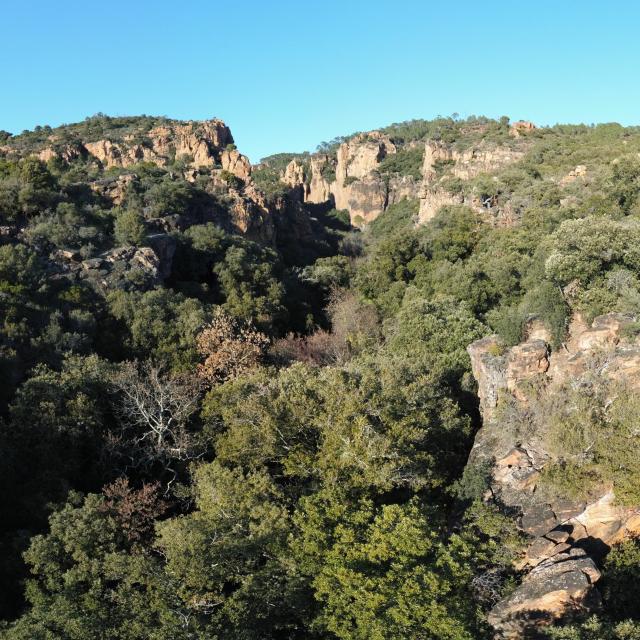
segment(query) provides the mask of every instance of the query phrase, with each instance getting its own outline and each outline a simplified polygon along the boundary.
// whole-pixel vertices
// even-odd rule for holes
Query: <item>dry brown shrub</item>
[[[141,488],[137,490],[131,487],[127,478],[120,478],[103,488],[104,501],[103,510],[110,514],[118,524],[127,541],[131,544],[137,544],[147,542],[153,537],[155,520],[166,512],[169,506],[168,502],[162,498],[160,483],[144,483]]]
[[[198,366],[198,375],[209,384],[216,384],[239,376],[255,367],[260,361],[269,342],[267,336],[256,329],[250,324],[241,324],[221,310],[218,310],[211,321],[196,338],[196,348],[205,361]]]

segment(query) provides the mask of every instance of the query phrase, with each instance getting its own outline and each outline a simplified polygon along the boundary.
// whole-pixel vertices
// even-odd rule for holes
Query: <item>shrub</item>
[[[118,211],[114,226],[114,234],[116,241],[119,245],[141,245],[146,235],[144,219],[140,213],[131,209]]]
[[[335,167],[332,163],[328,162],[324,164],[321,170],[321,176],[329,183],[333,183],[336,179],[336,174]]]
[[[400,230],[408,228],[413,225],[418,212],[419,204],[418,200],[410,200],[405,198],[400,201],[391,205],[367,226],[373,238],[380,238],[394,233]]]
[[[204,362],[198,365],[198,375],[210,384],[221,382],[237,377],[246,373],[258,364],[269,342],[266,336],[253,328],[250,324],[241,324],[218,308],[213,318],[198,335],[196,339],[197,349]]]
[[[594,361],[592,365],[593,373],[587,372],[578,385],[564,387],[547,396],[534,412],[548,449],[554,457],[554,461],[546,466],[543,473],[541,486],[545,486],[557,495],[568,495],[579,498],[587,497],[593,492],[609,484],[613,486],[617,500],[624,505],[637,504],[640,500],[640,472],[635,461],[640,453],[640,444],[634,436],[640,415],[640,400],[633,391],[600,377],[598,361]]]
[[[382,174],[397,174],[403,176],[410,176],[417,180],[422,179],[422,167],[424,155],[424,146],[423,144],[406,148],[402,148],[395,153],[387,155],[377,167],[378,171]]]

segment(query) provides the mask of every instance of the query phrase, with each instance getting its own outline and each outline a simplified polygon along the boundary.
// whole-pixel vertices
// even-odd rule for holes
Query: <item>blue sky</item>
[[[509,2],[487,1],[432,2],[427,0],[221,1],[73,0],[3,0],[0,21],[0,128],[16,133],[39,124],[74,122],[100,111],[113,115],[152,114],[189,119],[220,117],[230,125],[239,148],[254,161],[273,152],[312,150],[322,140],[403,120],[456,113],[531,119],[537,123],[618,121],[624,124],[640,124],[640,4],[630,0]]]

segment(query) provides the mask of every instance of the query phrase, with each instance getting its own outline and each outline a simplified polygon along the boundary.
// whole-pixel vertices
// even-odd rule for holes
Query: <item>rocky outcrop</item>
[[[83,145],[79,144],[65,144],[59,148],[47,147],[42,150],[37,154],[38,158],[44,162],[47,162],[55,158],[59,158],[64,162],[68,163],[78,159],[86,157],[87,151]]]
[[[617,504],[611,486],[603,486],[600,491],[584,500],[553,496],[540,488],[541,471],[555,457],[537,428],[515,431],[498,408],[511,403],[526,415],[528,397],[526,391],[533,384],[545,395],[567,382],[577,383],[590,372],[594,362],[604,362],[598,374],[614,380],[624,380],[640,389],[640,345],[623,339],[623,329],[629,319],[619,314],[609,314],[598,318],[588,327],[578,315],[572,321],[568,339],[560,349],[551,350],[549,337],[539,323],[531,324],[527,341],[507,350],[495,335],[469,345],[473,374],[477,381],[483,424],[477,435],[468,464],[488,463],[491,467],[491,499],[519,513],[518,526],[533,538],[517,567],[527,572],[521,584],[509,597],[498,603],[488,617],[502,638],[522,638],[526,630],[569,616],[576,612],[592,607],[599,597],[595,585],[600,576],[595,561],[612,545],[640,532],[640,509]]]
[[[557,545],[569,549],[544,561],[531,571],[509,598],[498,603],[488,615],[488,620],[502,637],[518,638],[531,637],[535,629],[565,618],[568,611],[587,611],[596,607],[600,603],[599,593],[592,587],[600,577],[600,573],[592,559],[588,557],[584,550],[563,545]]]
[[[286,184],[292,188],[294,188],[300,185],[306,185],[306,173],[304,165],[294,158],[286,167],[281,179]]]
[[[230,130],[223,122],[217,119],[203,121],[192,121],[184,123],[173,122],[154,128],[143,134],[125,136],[121,139],[105,139],[79,142],[58,147],[54,139],[52,145],[41,150],[37,155],[44,161],[56,157],[65,162],[69,162],[79,157],[91,157],[98,161],[104,168],[119,167],[127,167],[142,162],[149,162],[162,166],[169,164],[174,158],[188,157],[193,167],[221,167],[242,179],[247,179],[251,171],[251,166],[247,158],[231,147],[233,140]]]
[[[150,256],[151,266],[157,273],[158,277],[162,280],[167,279],[171,274],[172,266],[176,248],[176,242],[175,237],[164,233],[156,233],[148,236],[146,240],[155,257]]]
[[[454,161],[454,154],[453,150],[443,143],[439,141],[428,141],[425,145],[425,149],[422,172],[424,181],[428,183],[434,182],[438,175],[438,166],[446,163],[450,163]]]
[[[574,169],[560,179],[560,185],[565,186],[574,182],[579,179],[585,178],[587,174],[587,167],[584,165],[577,165]]]
[[[362,179],[352,182],[341,183],[337,181],[331,185],[331,192],[334,199],[336,209],[349,211],[351,222],[358,227],[375,219],[387,208],[388,200],[388,188],[384,181],[376,176],[368,176]]]
[[[442,188],[429,186],[425,183],[420,194],[419,203],[418,219],[417,221],[418,225],[424,224],[433,219],[441,209],[446,206],[461,205],[465,204],[466,200],[462,194],[453,194]]]
[[[348,178],[362,179],[373,171],[387,155],[396,153],[396,147],[388,137],[376,131],[360,134],[347,142],[342,143],[339,147],[337,152],[336,181],[342,185]]]
[[[151,149],[138,145],[129,146],[124,144],[114,143],[109,140],[100,140],[95,142],[89,142],[83,143],[87,153],[99,161],[103,167],[107,168],[116,167],[126,167],[144,160],[151,161],[161,164],[160,159]]]
[[[111,202],[114,205],[118,206],[122,204],[126,196],[129,186],[137,180],[137,176],[132,173],[120,175],[116,178],[108,178],[89,183],[90,188],[97,194]]]
[[[102,169],[117,168],[121,171],[106,172],[88,185],[104,207],[127,205],[127,198],[140,180],[136,172],[136,164],[149,163],[166,168],[170,179],[182,178],[197,187],[197,194],[183,210],[164,213],[137,202],[136,206],[145,217],[146,231],[151,234],[166,234],[183,231],[193,225],[213,222],[229,232],[241,234],[253,240],[272,245],[281,237],[312,243],[312,228],[318,231],[311,207],[305,208],[304,203],[323,205],[318,210],[329,209],[334,202],[329,183],[336,182],[336,160],[320,153],[304,163],[294,160],[280,178],[291,188],[289,193],[268,195],[259,188],[252,177],[252,166],[248,158],[237,150],[229,128],[219,119],[185,122],[161,119],[161,124],[149,129],[149,119],[141,120],[138,129],[134,119],[128,119],[124,135],[117,126],[108,128],[102,139],[96,139],[99,128],[80,127],[63,133],[55,132],[44,141],[30,147],[28,152],[47,162],[53,160],[69,163],[81,159]],[[97,282],[110,272],[108,256],[93,258],[80,268],[81,261],[58,256],[68,276],[89,278]],[[369,166],[373,166],[369,153],[356,145],[346,152],[345,159],[351,170],[362,173]],[[128,264],[136,266],[137,261],[127,253],[119,260],[117,269],[124,273],[130,270]],[[0,152],[20,157],[21,148],[9,145],[0,148]],[[360,194],[364,208],[370,194]],[[398,190],[406,192],[409,185],[398,183]],[[156,276],[148,269],[145,276],[153,280]],[[383,204],[387,196],[383,192],[378,199]],[[80,139],[86,132],[87,140]]]
[[[203,121],[196,121],[162,126],[149,130],[148,137],[153,151],[157,156],[167,158],[174,154],[175,158],[182,156],[192,156],[194,166],[213,166],[219,163],[219,152],[234,142],[230,131],[225,123],[217,119]]]
[[[511,125],[509,133],[514,137],[520,137],[521,135],[529,133],[533,131],[537,128],[532,122],[520,120],[515,122]]]
[[[438,141],[427,141],[425,145],[425,151],[422,171],[424,180],[429,184],[436,182],[443,174],[439,167],[449,168],[448,174],[463,180],[468,180],[482,173],[491,173],[522,158],[527,149],[523,144],[517,147],[505,146],[498,146],[494,144],[482,142],[474,147],[462,150],[458,150]]]
[[[492,203],[481,202],[479,196],[449,192],[442,181],[445,176],[467,180],[481,173],[489,173],[521,157],[524,151],[521,143],[500,147],[482,142],[471,148],[460,150],[439,141],[428,141],[424,147],[423,180],[407,175],[380,173],[380,164],[400,150],[383,132],[374,131],[357,135],[339,145],[335,155],[321,153],[311,156],[308,161],[292,160],[281,174],[281,181],[290,188],[289,197],[293,201],[348,210],[353,224],[362,225],[371,222],[390,206],[404,199],[420,200],[418,224],[428,221],[444,206],[464,204],[471,207],[480,215],[507,225],[515,218],[510,210],[496,211]],[[38,153],[43,160],[57,158],[68,163],[80,157],[96,160],[103,168],[127,168],[144,161],[161,166],[172,166],[175,159],[187,160],[189,166],[184,172],[184,178],[192,183],[208,173],[211,182],[218,191],[230,191],[232,225],[239,230],[251,228],[260,237],[272,237],[272,229],[259,229],[266,221],[264,195],[259,195],[251,178],[252,167],[248,159],[236,149],[229,128],[221,120],[213,119],[208,121],[166,122],[149,130],[114,138],[64,144],[54,136],[49,141],[50,145]],[[122,203],[127,186],[125,179],[96,181],[91,187],[116,204]],[[257,221],[249,223],[249,218],[259,212]],[[241,183],[235,182],[222,172],[235,176]]]
[[[468,180],[482,173],[491,173],[503,167],[513,163],[522,158],[526,150],[525,145],[518,148],[513,148],[509,146],[498,146],[487,144],[483,142],[479,145],[460,152],[453,152],[453,158],[454,164],[452,168],[452,175],[463,180]]]
[[[388,186],[375,171],[387,155],[396,153],[396,147],[388,137],[374,131],[356,136],[351,140],[340,145],[337,152],[337,160],[335,168],[335,181],[331,183],[330,190],[337,209],[345,209],[349,211],[352,222],[369,222],[377,217],[386,208],[388,201]]]
[[[247,180],[251,174],[251,164],[246,156],[242,155],[235,149],[224,149],[220,154],[220,162],[223,170],[226,170],[242,180]]]
[[[356,135],[338,147],[335,158],[327,154],[317,154],[311,157],[309,171],[304,170],[300,162],[293,159],[282,174],[281,180],[302,197],[303,201],[316,204],[329,203],[336,208],[348,210],[352,223],[361,224],[371,222],[392,205],[405,198],[420,200],[418,225],[431,220],[443,206],[463,204],[472,208],[480,215],[497,224],[512,224],[515,217],[514,213],[507,205],[497,210],[494,202],[482,202],[480,196],[451,193],[443,182],[446,177],[468,180],[482,173],[491,173],[522,158],[527,148],[526,140],[501,146],[483,141],[472,147],[461,150],[440,141],[429,140],[425,143],[421,181],[410,175],[380,175],[380,165],[388,156],[398,153],[398,148],[389,137],[377,131]]]
[[[418,194],[420,190],[421,183],[412,176],[404,176],[398,175],[390,178],[388,182],[387,197],[387,207],[399,202],[404,199],[413,200],[417,199]]]
[[[439,141],[427,141],[422,169],[423,181],[419,194],[420,203],[418,217],[418,224],[424,224],[433,218],[443,206],[459,205],[463,204],[470,207],[489,222],[499,224],[511,224],[513,216],[510,210],[495,210],[493,201],[483,202],[478,195],[465,195],[461,193],[451,193],[443,183],[444,178],[453,177],[463,180],[469,180],[483,173],[489,174],[522,158],[527,149],[524,145],[514,148],[509,146],[503,147],[482,143],[474,147],[459,151]]]
[[[378,170],[380,164],[388,155],[397,153],[396,145],[386,136],[376,131],[360,134],[340,145],[334,158],[327,154],[316,154],[310,158],[309,171],[296,160],[291,161],[281,176],[282,181],[297,192],[301,193],[304,202],[315,204],[327,204],[339,209],[348,210],[352,223],[361,224],[372,221],[391,205],[405,198],[417,198],[420,185],[412,176],[381,176]]]
[[[227,196],[230,221],[234,231],[242,234],[253,240],[260,241],[269,245],[274,241],[275,235],[274,218],[286,207],[286,203],[280,198],[268,202],[264,194],[250,183],[241,190],[232,188],[228,192]]]
[[[306,191],[305,201],[315,204],[324,204],[332,199],[330,180],[332,173],[335,180],[335,164],[327,154],[319,154],[312,157],[310,162],[311,174]]]
[[[105,252],[96,257],[83,260],[77,253],[70,251],[57,251],[51,256],[60,268],[60,275],[68,279],[85,281],[99,291],[105,292],[117,289],[134,290],[146,290],[158,286],[170,275],[176,246],[175,238],[165,234],[153,234],[146,239],[149,246],[137,247],[133,246],[119,247]]]

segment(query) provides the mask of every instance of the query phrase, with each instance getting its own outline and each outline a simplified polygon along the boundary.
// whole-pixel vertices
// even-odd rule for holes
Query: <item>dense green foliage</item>
[[[369,231],[374,238],[379,238],[387,236],[410,225],[417,216],[419,203],[414,200],[404,199],[389,206],[384,213],[384,214],[372,221],[368,227]]]
[[[388,155],[379,165],[378,170],[383,174],[398,174],[406,176],[410,176],[417,180],[421,178],[424,153],[422,145],[401,149],[397,153]]]
[[[279,179],[293,157],[308,168],[307,154],[277,154],[253,170],[253,184],[277,212],[260,230],[233,227],[232,214],[244,185],[235,175],[188,169],[187,159],[107,170],[86,158],[45,163],[29,155],[53,133],[48,127],[7,139],[12,151],[0,160],[0,254],[0,585],[3,640],[34,639],[395,640],[399,638],[467,640],[492,637],[484,613],[514,585],[513,561],[522,543],[509,515],[482,502],[488,470],[465,467],[480,417],[466,347],[473,341],[497,330],[507,344],[519,342],[532,315],[542,319],[560,344],[572,310],[589,318],[609,310],[640,314],[639,131],[611,124],[596,127],[560,126],[527,133],[525,155],[502,170],[465,180],[441,174],[449,191],[492,201],[492,209],[513,212],[509,226],[462,204],[443,207],[429,223],[416,227],[418,201],[404,199],[391,206],[361,233],[350,228],[348,213],[302,203]],[[637,447],[624,444],[635,437],[634,400],[620,394],[613,404],[587,386],[573,391],[572,402],[544,407],[549,440],[566,456],[563,478],[612,483],[625,503],[638,503]],[[508,120],[442,118],[396,124],[384,129],[400,150],[380,165],[382,174],[419,177],[424,139],[439,139],[461,150],[478,143],[513,145]],[[605,609],[600,617],[556,630],[558,638],[635,638],[640,614],[628,588],[638,579],[639,550],[633,541],[613,550],[605,561]],[[164,118],[110,118],[101,115],[58,130],[62,141],[143,139]],[[561,181],[580,163],[588,166],[588,180]],[[149,267],[152,247],[168,266]],[[235,372],[215,377],[203,375],[205,358],[214,371]],[[568,491],[552,473],[546,472],[551,489]],[[579,458],[592,439],[591,458]],[[332,154],[339,139],[321,147]]]

